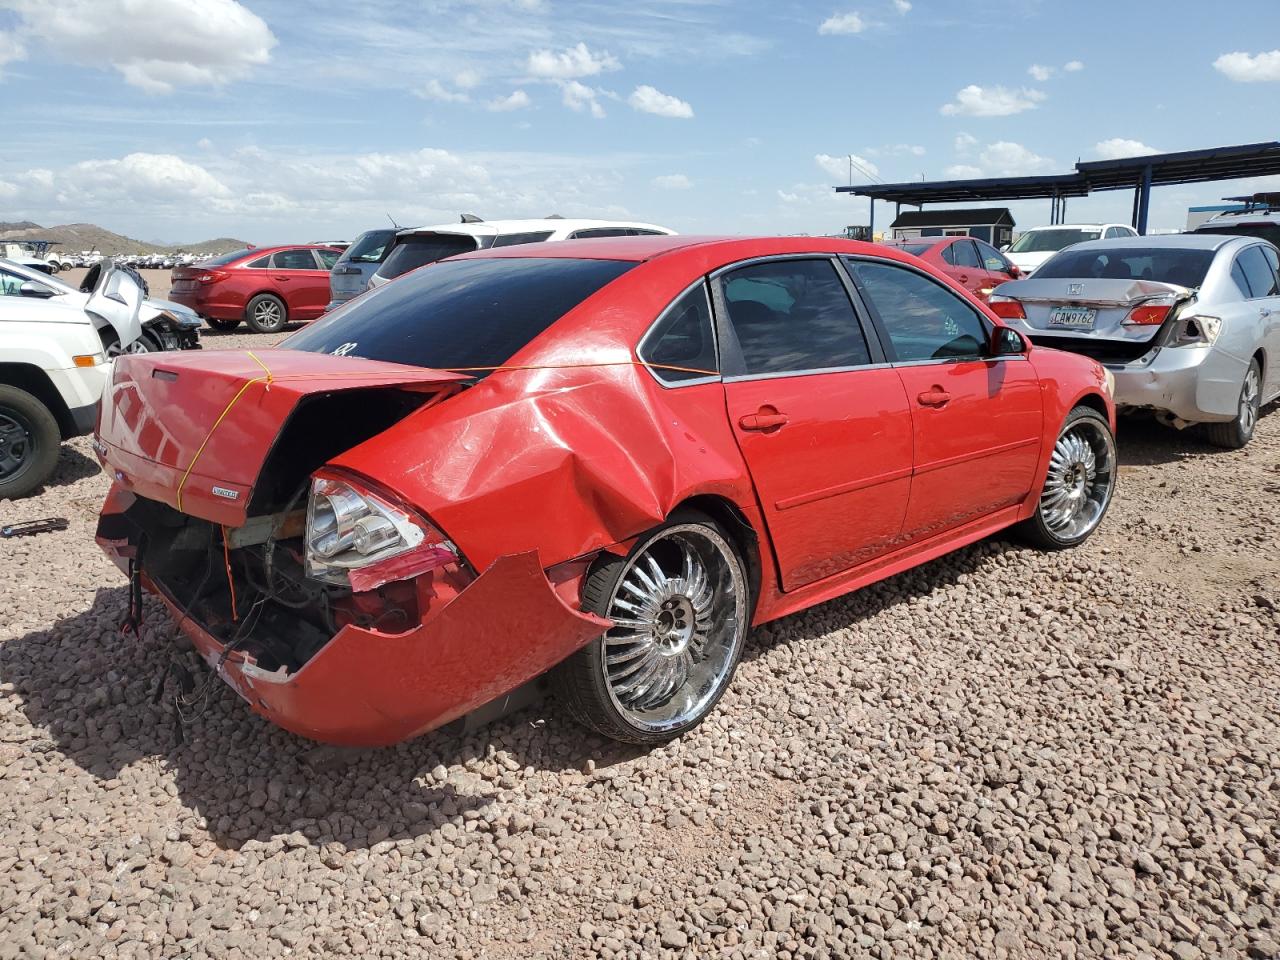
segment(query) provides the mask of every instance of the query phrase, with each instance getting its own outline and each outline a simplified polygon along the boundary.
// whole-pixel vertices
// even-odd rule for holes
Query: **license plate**
[[[1090,308],[1061,306],[1054,308],[1050,311],[1048,321],[1050,325],[1080,329],[1093,329],[1097,310]]]
[[[192,280],[184,279],[180,279],[173,281],[171,288],[172,290],[185,290],[194,286],[194,282]]]

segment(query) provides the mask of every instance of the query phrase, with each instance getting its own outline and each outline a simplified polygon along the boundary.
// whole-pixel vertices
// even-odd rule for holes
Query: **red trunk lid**
[[[288,418],[306,396],[377,387],[429,393],[467,378],[454,373],[399,364],[289,350],[260,350],[122,356],[115,361],[114,375],[101,403],[95,448],[104,465],[122,485],[142,496],[165,503],[191,515],[229,526],[243,525],[261,467]]]

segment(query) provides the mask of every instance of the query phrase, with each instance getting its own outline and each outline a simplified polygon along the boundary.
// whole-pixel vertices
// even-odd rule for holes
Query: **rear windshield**
[[[335,353],[423,367],[454,370],[500,366],[572,308],[636,265],[632,262],[602,260],[493,258],[439,262],[391,284],[383,285],[339,308],[281,344],[285,348],[320,353]],[[478,370],[475,375],[482,378],[488,371]]]
[[[368,231],[362,234],[349,246],[345,249],[338,262],[377,263],[381,262],[388,244],[397,232],[393,229],[381,229]]]
[[[1200,287],[1215,255],[1214,250],[1126,247],[1121,249],[1093,249],[1065,250],[1050,259],[1035,272],[1035,279],[1057,278],[1149,280],[1189,287]]]
[[[932,244],[903,244],[898,248],[909,254],[916,256],[922,256],[925,252],[929,250]]]
[[[1055,228],[1030,231],[1021,235],[1006,252],[1013,253],[1025,253],[1054,252],[1076,243],[1100,238],[1101,233],[1100,229]]]
[[[1229,223],[1200,226],[1193,232],[1199,234],[1213,234],[1238,235],[1261,238],[1267,240],[1275,245],[1280,246],[1280,222],[1255,221],[1243,223]]]
[[[219,266],[226,265],[249,255],[253,252],[254,248],[244,248],[209,259],[200,262],[200,266]]]
[[[378,275],[387,279],[395,278],[411,270],[456,254],[476,250],[477,246],[475,239],[464,235],[430,234],[403,238],[393,248],[378,271]]]

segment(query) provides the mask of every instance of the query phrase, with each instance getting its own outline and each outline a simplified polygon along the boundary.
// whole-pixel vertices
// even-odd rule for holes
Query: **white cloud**
[[[654,186],[661,189],[674,190],[681,190],[690,189],[694,184],[686,174],[671,174],[654,177],[651,182]]]
[[[482,78],[479,72],[472,68],[464,68],[456,73],[453,78],[453,82],[456,87],[463,90],[472,89],[481,83]]]
[[[946,167],[945,174],[948,178],[957,179],[970,179],[982,176],[983,172],[980,167],[964,164],[959,164]]]
[[[957,154],[963,156],[973,149],[979,143],[977,138],[965,132],[958,133],[954,140],[954,148]]]
[[[912,9],[912,4],[907,0],[893,0],[893,4],[896,11],[900,14],[904,15]]]
[[[461,103],[469,101],[470,97],[465,93],[449,90],[439,79],[431,78],[413,92],[423,99],[440,102]]]
[[[247,75],[254,67],[267,63],[277,40],[264,21],[236,0],[186,0],[181,4],[166,0],[60,0],[55,5],[43,0],[5,0],[4,5],[19,15],[18,41],[39,45],[59,60],[97,68],[109,63],[130,84],[150,93],[166,93],[183,86],[218,86]]]
[[[528,108],[531,104],[531,99],[524,90],[516,90],[507,96],[493,99],[486,104],[486,109],[496,112],[505,112]]]
[[[1037,82],[1044,82],[1050,79],[1056,72],[1055,68],[1038,64],[1032,64],[1028,69],[1028,74],[1032,76]]]
[[[1084,63],[1078,60],[1073,60],[1066,63],[1062,69],[1066,72],[1078,72],[1084,70]]]
[[[1006,141],[999,141],[989,145],[981,152],[979,159],[983,169],[996,176],[1025,176],[1049,172],[1055,168],[1054,161],[1036,154],[1020,144]]]
[[[1123,138],[1112,138],[1098,143],[1094,146],[1094,152],[1100,159],[1109,160],[1156,153],[1161,151],[1136,140]]]
[[[852,35],[860,33],[867,28],[867,24],[858,13],[854,12],[840,14],[834,14],[820,24],[818,32],[823,35]]]
[[[964,115],[988,117],[1013,115],[1034,108],[1047,97],[1040,91],[1028,88],[1013,89],[1000,86],[984,87],[974,84],[965,87],[957,92],[955,101],[944,105],[940,112],[945,115]]]
[[[546,49],[531,52],[528,57],[527,70],[530,76],[543,79],[565,80],[597,75],[603,72],[621,69],[621,63],[607,52],[593,53],[582,41],[574,46],[557,53]]]
[[[562,101],[565,106],[577,112],[589,111],[592,117],[599,119],[604,119],[606,113],[598,98],[600,92],[575,80],[570,80],[562,84]]]
[[[629,96],[628,103],[638,111],[665,117],[686,119],[694,117],[694,113],[690,104],[674,96],[662,93],[650,85],[639,85]]]
[[[816,164],[830,178],[842,184],[848,182],[850,171],[849,155],[835,156],[824,154],[817,154],[814,158]],[[856,154],[851,156],[854,164],[853,171],[854,178],[860,181],[866,179],[868,174],[872,176],[878,175],[879,169],[874,163]]]
[[[1214,61],[1213,67],[1232,80],[1239,82],[1271,82],[1280,81],[1280,49],[1256,54],[1237,52],[1223,54]]]
[[[214,146],[213,141],[206,137],[203,137],[196,141],[196,146],[202,150],[210,150]]]
[[[794,192],[789,192],[779,189],[777,192],[777,196],[783,201],[787,203],[795,203],[800,201],[801,199],[800,195]]]
[[[4,67],[7,63],[25,58],[26,52],[24,45],[13,35],[6,32],[0,32],[0,68]]]

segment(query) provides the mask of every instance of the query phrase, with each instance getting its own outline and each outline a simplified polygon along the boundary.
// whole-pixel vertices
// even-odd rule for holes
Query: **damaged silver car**
[[[1086,355],[1098,360],[1115,379],[1115,400],[1121,412],[1150,412],[1161,422],[1179,429],[1202,423],[1210,441],[1225,448],[1242,448],[1252,437],[1262,407],[1280,394],[1280,253],[1270,243],[1254,237],[1186,234],[1083,242],[1062,251],[1041,266],[1033,278],[1008,282],[997,287],[990,299],[991,309],[1038,344]]]

